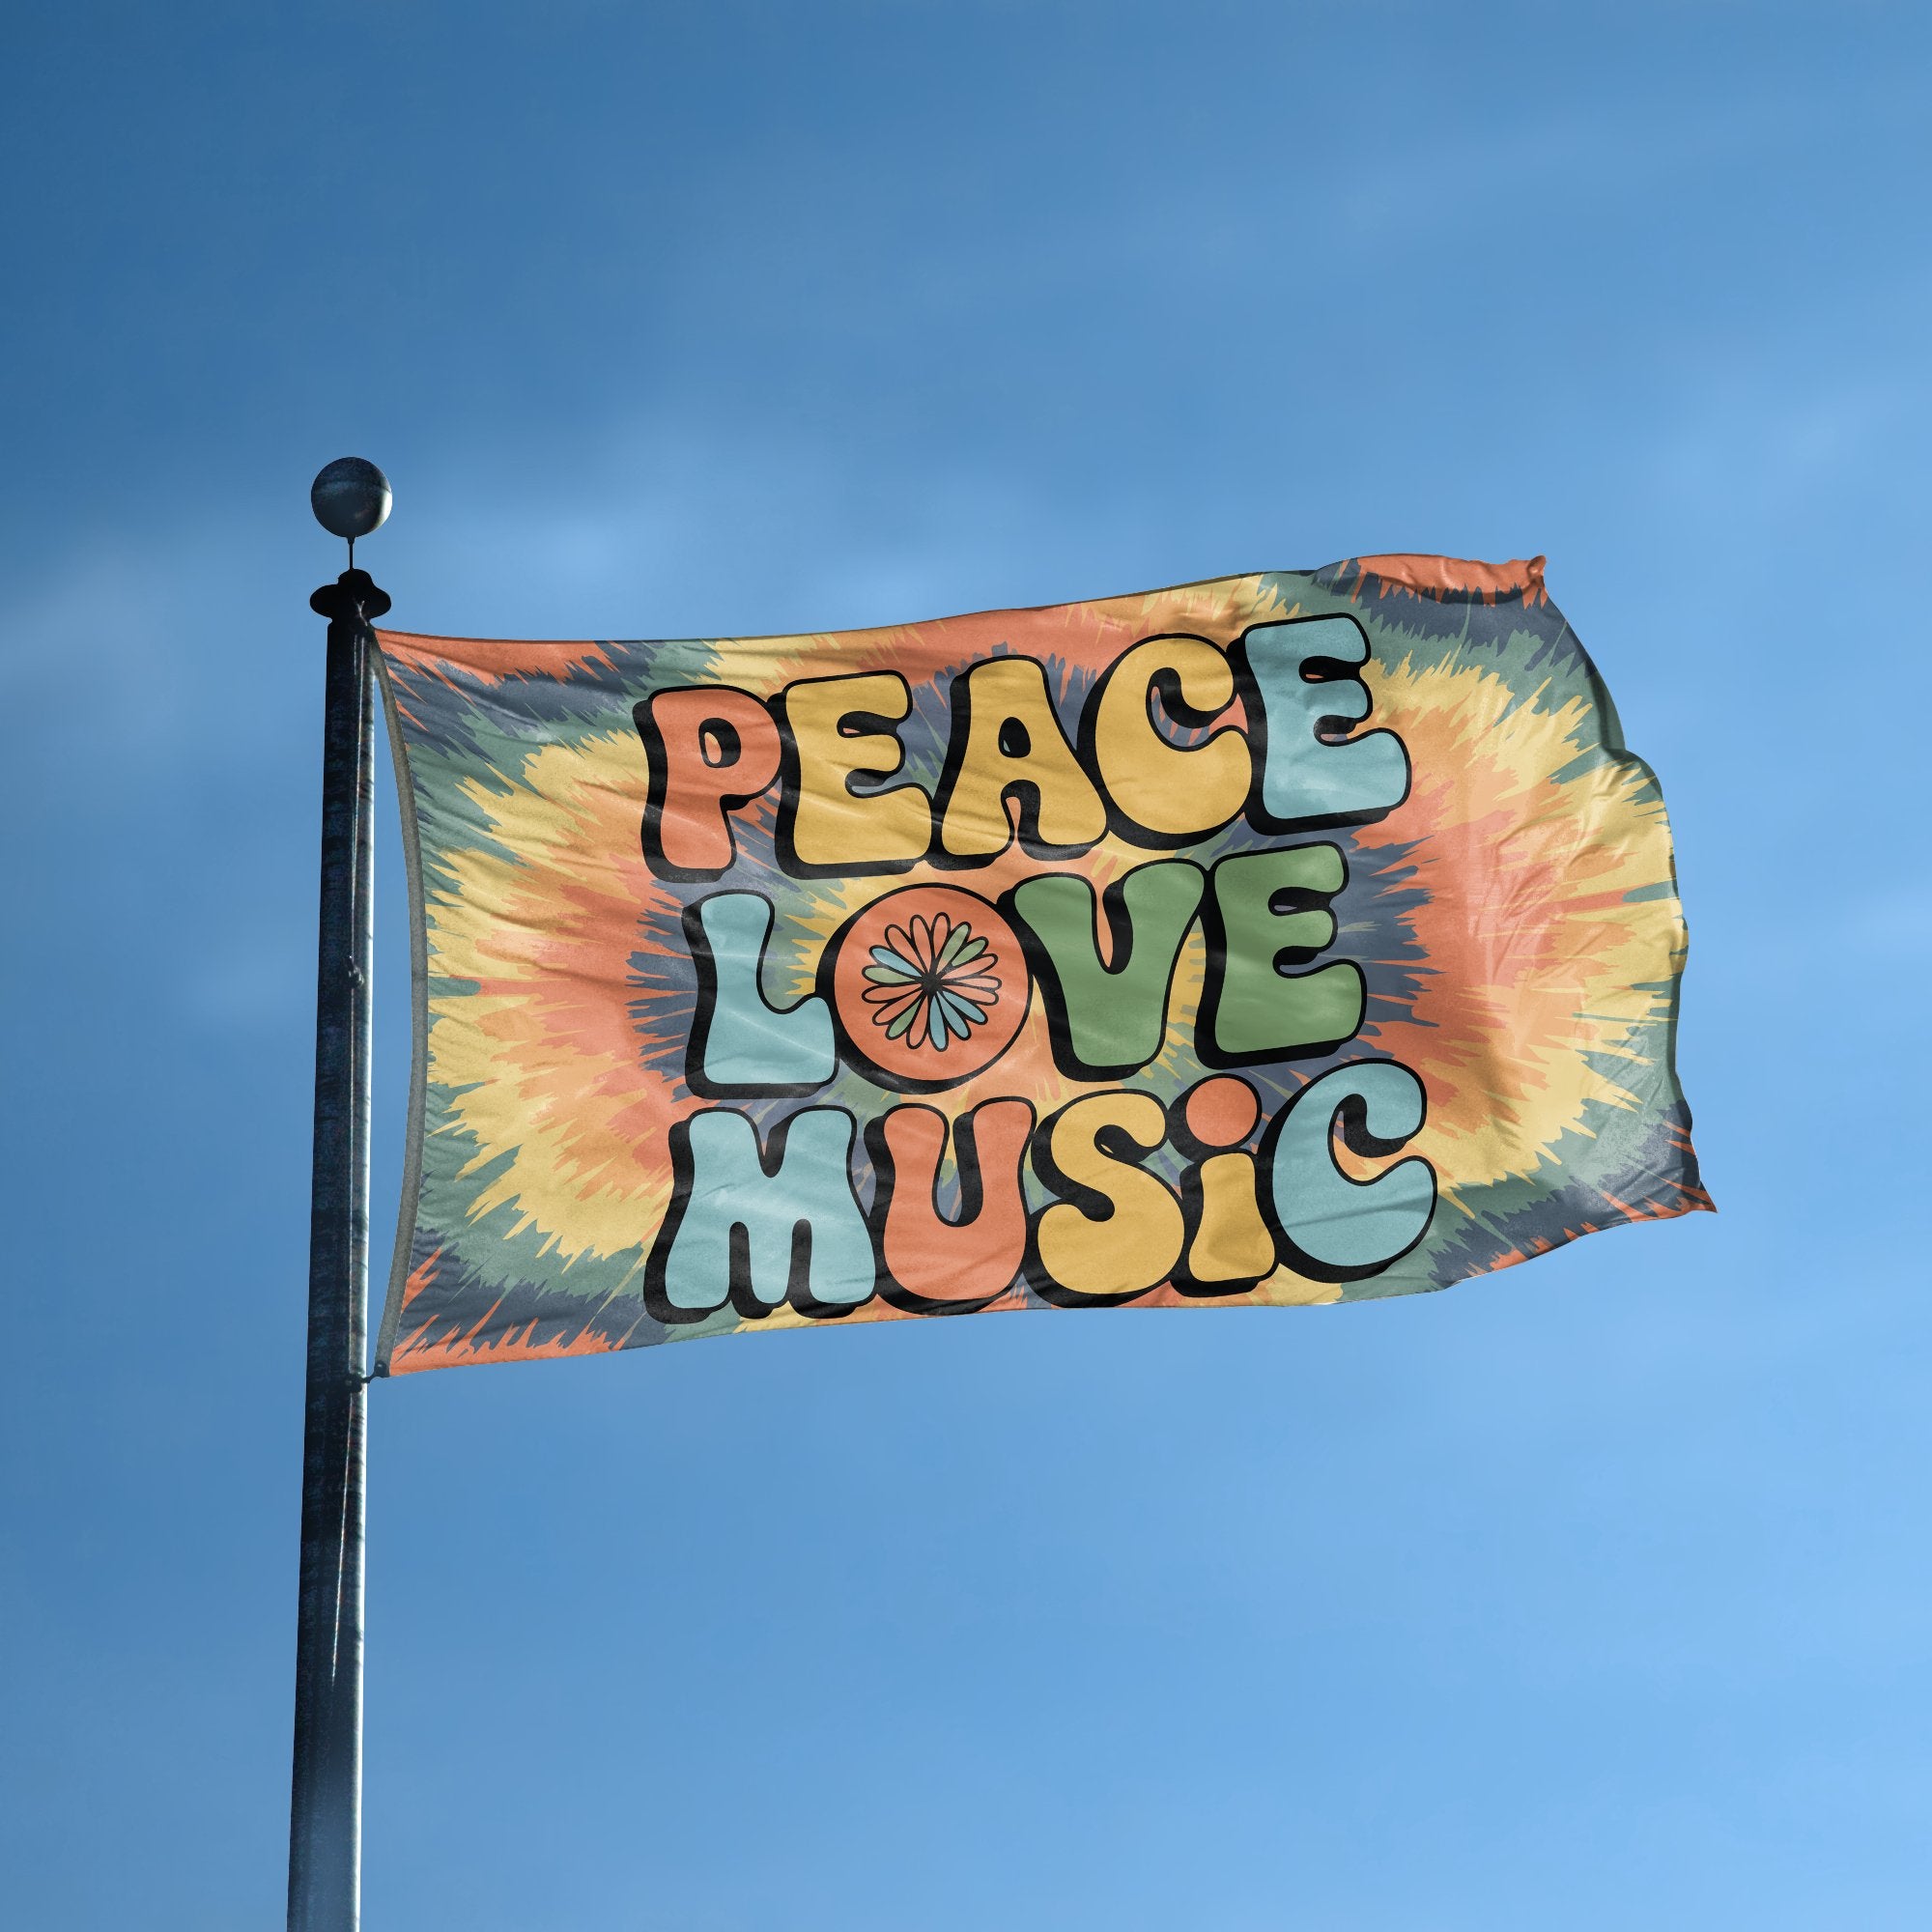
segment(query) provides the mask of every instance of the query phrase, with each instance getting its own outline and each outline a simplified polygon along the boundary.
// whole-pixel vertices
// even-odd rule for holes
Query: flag
[[[403,1214],[378,1356],[384,1372],[588,1353],[703,1336],[1001,1310],[1315,1305],[1430,1291],[1530,1258],[1592,1231],[1706,1208],[1672,1056],[1685,939],[1662,797],[1543,580],[1542,559],[1496,566],[1408,554],[904,626],[791,637],[663,642],[525,642],[379,634],[414,901],[415,1071]]]

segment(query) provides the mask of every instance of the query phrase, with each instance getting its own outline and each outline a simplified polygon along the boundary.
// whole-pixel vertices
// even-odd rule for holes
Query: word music
[[[930,787],[902,777],[915,693],[892,670],[795,680],[767,699],[724,684],[659,690],[634,710],[650,775],[641,833],[646,864],[665,882],[721,886],[687,901],[682,919],[698,986],[684,1080],[706,1104],[670,1129],[674,1197],[646,1266],[646,1303],[663,1321],[699,1321],[723,1308],[839,1315],[874,1296],[921,1313],[981,1308],[1020,1282],[1059,1305],[1119,1304],[1162,1284],[1204,1297],[1244,1293],[1281,1268],[1325,1282],[1372,1276],[1422,1241],[1436,1201],[1434,1169],[1413,1155],[1358,1179],[1361,1161],[1397,1155],[1424,1121],[1422,1082],[1394,1060],[1360,1058],[1298,1084],[1264,1122],[1261,1088],[1242,1071],[1331,1057],[1362,1028],[1367,981],[1354,961],[1333,957],[1345,847],[1321,832],[1379,819],[1408,796],[1409,756],[1393,730],[1348,732],[1370,716],[1366,636],[1342,615],[1254,625],[1228,650],[1196,636],[1155,636],[1131,645],[1096,680],[1069,734],[1041,663],[1020,654],[980,658],[945,691],[944,759]],[[869,899],[824,944],[811,994],[781,1008],[763,990],[775,908],[740,857],[746,812],[767,821],[776,868],[799,880],[921,874]],[[845,1067],[894,1095],[934,1094],[979,1079],[1009,1053],[1085,1090],[1043,1118],[995,1077],[956,1119],[914,1096],[862,1122],[847,1107],[810,1102]],[[1168,1100],[1125,1083],[1169,1051],[1170,997],[1189,936],[1198,932],[1206,963],[1186,1045],[1205,1076]],[[1111,837],[1147,855],[1096,884],[1075,861]],[[868,1209],[851,1184],[861,1140],[877,1178]],[[799,1101],[760,1129],[742,1102]],[[957,1207],[942,1210],[941,1168],[951,1150]],[[998,864],[1002,891],[971,891],[973,873]],[[1029,1165],[1048,1204],[1030,1210],[1023,1174]],[[1245,819],[1247,843],[1220,837]]]

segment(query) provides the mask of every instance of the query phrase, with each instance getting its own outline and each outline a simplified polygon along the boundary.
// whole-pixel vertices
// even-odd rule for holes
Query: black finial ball
[[[378,467],[362,458],[347,457],[330,462],[317,474],[311,488],[311,504],[316,519],[330,534],[351,540],[370,534],[387,519],[393,498],[388,479]]]

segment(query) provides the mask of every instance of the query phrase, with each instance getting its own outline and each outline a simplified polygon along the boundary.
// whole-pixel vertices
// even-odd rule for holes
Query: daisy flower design
[[[884,944],[872,945],[863,978],[870,983],[862,996],[871,1009],[871,1024],[884,1030],[886,1037],[915,1049],[928,1044],[941,1054],[954,1041],[963,1042],[975,1028],[983,1026],[1000,998],[1003,981],[992,969],[999,963],[984,938],[974,935],[971,924],[941,912],[929,919],[916,914],[903,924],[887,926]]]

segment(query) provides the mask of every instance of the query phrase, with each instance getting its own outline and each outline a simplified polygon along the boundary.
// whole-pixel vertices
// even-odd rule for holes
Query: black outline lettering
[[[687,1045],[684,1078],[688,1090],[703,1098],[800,1097],[813,1094],[838,1076],[838,1030],[836,1009],[829,1000],[825,1002],[833,1020],[833,1070],[823,1079],[809,1083],[769,1083],[744,1084],[714,1081],[704,1072],[704,1061],[718,996],[718,975],[715,954],[701,924],[701,908],[722,897],[747,897],[762,901],[769,914],[766,930],[767,944],[776,924],[778,906],[761,892],[735,887],[696,899],[684,908],[682,922],[688,952],[696,974],[696,989]],[[764,992],[762,974],[764,947],[753,973],[759,1001],[774,1014],[795,1013],[810,1000],[823,996],[814,990],[787,1008],[773,1007]]]
[[[953,854],[945,846],[944,826],[956,786],[963,774],[972,735],[972,681],[974,672],[992,666],[1030,665],[1038,672],[1047,711],[1052,716],[1063,746],[1100,804],[1104,828],[1109,810],[1104,791],[1065,728],[1043,661],[1020,653],[1007,653],[975,660],[950,680],[948,694],[951,716],[949,745],[940,781],[933,797],[931,845],[925,862],[939,870],[978,869],[992,864],[1011,848],[1016,835],[1025,856],[1040,860],[1071,859],[1092,850],[1105,836],[1104,830],[1094,838],[1071,845],[1048,845],[1039,838],[1040,787],[1029,779],[1009,779],[1000,789],[999,802],[1008,818],[1008,837],[992,853]]]
[[[1180,836],[1156,833],[1128,816],[1115,800],[1105,781],[1097,750],[1099,713],[1102,699],[1126,658],[1149,644],[1181,640],[1204,645],[1229,664],[1233,686],[1229,701],[1214,712],[1200,712],[1182,700],[1179,673],[1165,666],[1149,681],[1146,695],[1169,723],[1186,729],[1206,729],[1232,709],[1243,689],[1229,653],[1205,637],[1186,633],[1158,633],[1137,640],[1118,656],[1096,681],[1084,705],[1079,725],[1078,753],[1106,808],[1109,831],[1126,842],[1151,850],[1179,851],[1215,837],[1243,814],[1248,799],[1216,824]],[[1253,743],[1241,726],[1231,723],[1197,746],[1174,745],[1150,715],[1149,729],[1175,753],[1202,752],[1230,735],[1241,738],[1249,755],[1250,777],[1247,797],[1254,795],[1256,753]]]
[[[654,875],[668,882],[689,883],[711,881],[723,876],[737,860],[737,844],[729,814],[769,791],[782,767],[782,733],[764,699],[741,688],[725,685],[684,685],[654,692],[633,705],[633,721],[645,750],[647,768],[647,800],[640,830],[641,851]],[[669,753],[654,715],[654,707],[661,698],[692,692],[726,694],[754,705],[773,724],[779,738],[780,755],[769,778],[753,789],[718,795],[731,854],[724,866],[713,868],[683,867],[668,862],[662,848],[662,821],[669,784]],[[743,761],[743,737],[728,718],[715,718],[701,722],[696,734],[701,760],[714,772]],[[714,760],[710,754],[712,744],[733,755]],[[729,734],[729,744],[715,727],[721,724]]]
[[[779,865],[788,876],[805,879],[903,874],[925,862],[937,836],[932,797],[914,780],[892,785],[881,782],[903,770],[907,757],[897,730],[913,713],[911,685],[899,671],[877,670],[815,679],[795,679],[779,693],[771,707],[781,741],[780,798],[774,842]],[[840,736],[880,735],[891,737],[899,750],[899,760],[889,770],[858,769],[847,775],[843,789],[856,801],[862,802],[906,791],[917,792],[927,808],[927,843],[919,853],[905,860],[876,861],[855,858],[828,866],[809,865],[797,856],[794,836],[802,781],[802,764],[789,713],[790,693],[796,688],[852,682],[883,676],[895,680],[905,696],[905,708],[895,720],[886,713],[856,710],[840,713],[838,725]],[[874,790],[861,792],[852,789],[855,778],[881,781]],[[847,732],[847,724],[859,728]]]
[[[1115,1307],[1130,1303],[1167,1284],[1167,1275],[1138,1290],[1115,1294],[1092,1294],[1063,1285],[1047,1271],[1037,1250],[1040,1222],[1055,1205],[1075,1207],[1088,1221],[1101,1225],[1113,1218],[1116,1209],[1111,1198],[1067,1177],[1054,1162],[1051,1151],[1054,1131],[1062,1116],[1083,1102],[1122,1094],[1158,1100],[1144,1090],[1116,1088],[1076,1095],[1036,1126],[1029,1151],[1037,1176],[1058,1199],[1030,1214],[1024,1275],[1031,1290],[1043,1300],[1062,1308]],[[1164,1144],[1165,1137],[1145,1146],[1111,1124],[1094,1134],[1092,1144],[1106,1159],[1143,1174],[1175,1198],[1167,1182],[1143,1164]]]
[[[1361,621],[1349,612],[1330,611],[1255,624],[1244,629],[1228,650],[1244,712],[1252,757],[1252,782],[1244,813],[1255,830],[1271,835],[1375,823],[1406,802],[1413,786],[1413,761],[1401,735],[1388,725],[1365,727],[1373,714],[1373,697],[1361,673],[1373,660],[1374,646]],[[1341,682],[1356,684],[1370,700],[1370,710],[1359,720],[1337,715],[1315,718],[1316,742],[1326,745],[1349,744],[1380,734],[1394,738],[1403,753],[1405,779],[1402,794],[1391,805],[1356,813],[1319,814],[1290,819],[1275,818],[1265,810],[1263,795],[1267,763],[1268,723],[1260,686],[1249,662],[1248,641],[1253,631],[1278,629],[1287,624],[1333,621],[1339,618],[1352,624],[1363,640],[1365,655],[1357,665],[1333,657],[1310,657],[1303,666],[1302,682],[1318,684]]]
[[[980,1312],[1024,1277],[1025,1255],[1031,1244],[1031,1215],[1027,1210],[1024,1171],[1038,1122],[1032,1103],[1019,1095],[994,1095],[949,1122],[944,1113],[922,1102],[903,1102],[873,1118],[865,1128],[865,1145],[876,1177],[871,1217],[879,1293],[892,1306],[913,1314],[950,1315]],[[910,1111],[930,1114],[941,1122],[941,1163],[950,1145],[960,1188],[960,1210],[956,1221],[941,1212],[938,1191],[940,1165],[936,1163],[929,1196],[934,1218],[952,1227],[965,1227],[978,1219],[983,1206],[983,1182],[979,1151],[977,1117],[988,1105],[1018,1105],[1026,1110],[1028,1125],[1020,1145],[1015,1171],[1023,1226],[1022,1257],[1009,1280],[991,1293],[969,1300],[936,1300],[917,1294],[894,1277],[886,1258],[885,1234],[898,1177],[885,1131],[889,1117]]]
[[[1039,991],[1055,1065],[1065,1077],[1082,1080],[1119,1080],[1153,1063],[1164,1049],[1174,982],[1190,929],[1200,919],[1211,883],[1210,875],[1194,860],[1171,857],[1148,861],[1118,877],[1098,896],[1098,906],[1108,924],[1108,961],[1096,963],[1110,979],[1126,969],[1132,955],[1133,933],[1124,895],[1128,881],[1156,867],[1187,867],[1202,881],[1194,908],[1180,929],[1161,992],[1159,1032],[1153,1051],[1144,1059],[1120,1065],[1098,1065],[1085,1062],[1075,1053],[1066,1017],[1067,996],[1051,954],[1017,906],[1018,894],[1026,887],[1047,879],[1071,878],[1087,889],[1090,912],[1095,901],[1092,881],[1084,872],[1044,871],[1018,882],[1000,897],[1000,908],[1021,939],[1031,975]]]
[[[851,1126],[850,1148],[859,1145],[859,1122],[849,1109],[838,1106],[799,1110],[775,1123],[767,1142],[751,1115],[735,1108],[703,1109],[672,1123],[667,1138],[672,1164],[673,1193],[647,1259],[642,1284],[646,1312],[668,1325],[693,1325],[716,1316],[727,1303],[742,1320],[761,1320],[787,1303],[801,1315],[823,1321],[841,1319],[867,1306],[877,1294],[879,1269],[875,1253],[873,1292],[856,1303],[815,1303],[810,1298],[810,1221],[800,1217],[793,1224],[786,1286],[781,1299],[765,1304],[753,1294],[750,1264],[750,1229],[741,1219],[731,1222],[727,1237],[729,1258],[726,1291],[709,1309],[688,1309],[669,1302],[663,1285],[668,1258],[689,1208],[694,1180],[689,1130],[694,1120],[715,1113],[732,1113],[749,1127],[763,1179],[776,1179],[781,1171],[789,1131],[806,1112],[842,1114]],[[846,1182],[854,1213],[866,1220],[857,1190],[852,1185],[850,1155],[847,1151]]]
[[[1206,1201],[1200,1176],[1207,1160],[1236,1153],[1248,1153],[1254,1175],[1256,1206],[1264,1228],[1279,1251],[1279,1233],[1263,1187],[1261,1164],[1248,1146],[1268,1122],[1260,1094],[1251,1083],[1230,1074],[1213,1074],[1191,1084],[1168,1108],[1168,1139],[1188,1160],[1181,1177],[1180,1197],[1186,1233],[1180,1258],[1169,1283],[1179,1293],[1198,1299],[1222,1299],[1249,1293],[1273,1271],[1273,1265],[1262,1275],[1210,1282],[1198,1279],[1187,1271],[1187,1262],[1199,1233]],[[1199,1088],[1219,1079],[1235,1079],[1249,1094],[1255,1109],[1255,1121],[1246,1133],[1233,1143],[1205,1143],[1189,1129],[1186,1120],[1186,1102]]]
[[[1360,965],[1349,958],[1324,962],[1316,972],[1346,966],[1357,978],[1360,1010],[1354,1030],[1337,1039],[1246,1053],[1224,1053],[1217,1042],[1216,1030],[1226,977],[1227,936],[1214,877],[1229,863],[1322,848],[1334,851],[1340,860],[1343,879],[1332,894],[1305,888],[1280,888],[1269,895],[1267,910],[1277,918],[1295,911],[1324,911],[1338,929],[1320,947],[1284,947],[1275,952],[1271,963],[1275,975],[1286,982],[1311,976],[1283,970],[1289,966],[1311,966],[1340,937],[1332,902],[1348,887],[1348,853],[1333,841],[1318,840],[1294,845],[1268,847],[1224,855],[1209,867],[1203,904],[1203,920],[1207,948],[1206,979],[1195,1024],[1196,1056],[1203,1065],[1220,1071],[1326,1056],[1358,1036],[1366,1019],[1367,980]]]
[[[1403,1158],[1419,1162],[1430,1173],[1433,1195],[1431,1211],[1414,1238],[1396,1253],[1373,1264],[1348,1267],[1317,1260],[1299,1248],[1275,1210],[1274,1168],[1279,1139],[1291,1115],[1321,1080],[1362,1065],[1394,1065],[1415,1080],[1422,1103],[1415,1129],[1398,1139],[1382,1140],[1367,1133],[1365,1101],[1350,1094],[1331,1110],[1325,1137],[1329,1160],[1336,1177],[1349,1186],[1366,1190],[1377,1185],[1387,1172],[1359,1182],[1343,1170],[1333,1154],[1337,1129],[1350,1151],[1365,1159],[1396,1155],[1420,1134],[1428,1120],[1429,1098],[1426,1083],[1408,1065],[1396,1060],[1364,1058],[1328,1070],[1305,1087],[1272,1117],[1263,1137],[1258,1161],[1264,1217],[1275,1235],[1284,1264],[1307,1278],[1339,1283],[1371,1278],[1381,1273],[1422,1244],[1433,1226],[1441,1199],[1438,1170],[1424,1155],[1410,1154]]]

